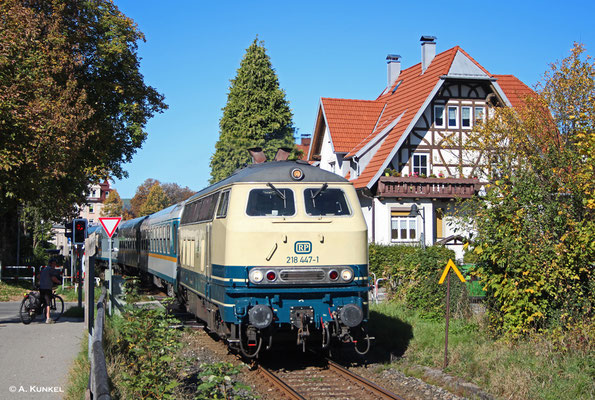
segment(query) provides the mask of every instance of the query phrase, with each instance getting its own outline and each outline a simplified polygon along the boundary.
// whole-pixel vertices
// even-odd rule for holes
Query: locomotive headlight
[[[249,280],[253,283],[260,283],[264,279],[264,275],[262,271],[263,270],[256,269],[252,269],[249,274]]]
[[[298,181],[296,180],[300,180],[304,178],[304,174],[302,170],[299,168],[293,168],[290,174],[292,179]]]
[[[341,276],[342,280],[347,281],[351,281],[353,278],[353,272],[349,269],[343,269],[341,272]]]

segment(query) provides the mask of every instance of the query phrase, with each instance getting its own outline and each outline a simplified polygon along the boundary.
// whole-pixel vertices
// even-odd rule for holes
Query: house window
[[[419,176],[428,176],[428,154],[414,154],[413,157],[413,175],[417,174]]]
[[[467,106],[463,106],[461,109],[461,122],[462,128],[470,128],[471,126],[471,107]]]
[[[397,211],[393,210],[391,213],[391,241],[395,242],[402,241],[415,241],[417,238],[417,218],[415,217],[409,216],[410,211]]]
[[[449,106],[448,109],[448,127],[451,128],[458,128],[458,107],[454,106]]]
[[[438,128],[443,128],[444,126],[444,106],[440,105],[441,106],[436,105],[438,106],[434,106],[434,126]]]
[[[475,123],[475,124],[486,121],[485,120],[485,108],[483,107],[475,107],[474,111],[475,111],[474,119]]]

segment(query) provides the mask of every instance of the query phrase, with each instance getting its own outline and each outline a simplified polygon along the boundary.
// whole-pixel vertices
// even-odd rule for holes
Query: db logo
[[[295,253],[298,254],[310,254],[312,250],[312,246],[311,242],[307,241],[297,241],[299,242],[295,242],[294,249]]]

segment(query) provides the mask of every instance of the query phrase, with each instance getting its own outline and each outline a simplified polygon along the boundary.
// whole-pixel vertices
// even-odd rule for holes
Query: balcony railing
[[[382,197],[407,198],[471,198],[481,186],[479,179],[475,178],[430,178],[408,177],[392,177],[382,176],[378,182],[377,196]]]

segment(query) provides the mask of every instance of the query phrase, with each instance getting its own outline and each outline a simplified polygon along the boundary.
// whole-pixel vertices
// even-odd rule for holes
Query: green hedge
[[[389,278],[391,284],[393,299],[404,303],[409,307],[420,311],[421,315],[429,319],[443,318],[445,313],[446,284],[439,285],[438,281],[449,259],[455,259],[454,252],[442,246],[435,246],[424,248],[411,246],[383,245],[369,244],[369,265],[370,271],[375,273],[377,277]],[[465,316],[469,313],[468,298],[465,285],[452,275],[451,280],[451,309],[456,316]]]

